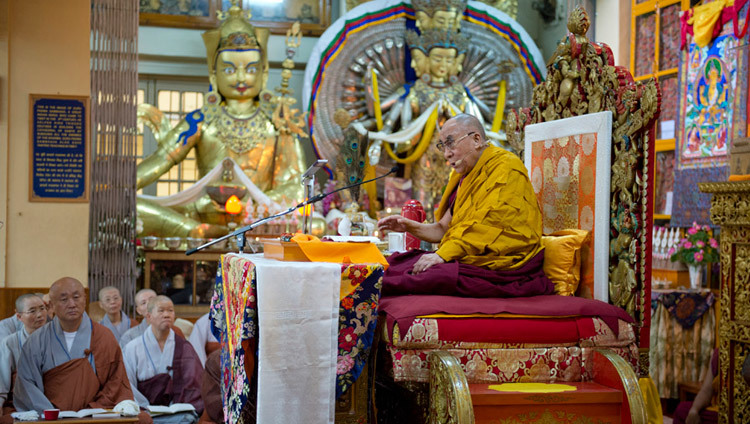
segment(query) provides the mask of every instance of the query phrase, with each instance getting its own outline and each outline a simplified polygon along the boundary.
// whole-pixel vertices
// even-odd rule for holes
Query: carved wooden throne
[[[506,129],[511,147],[523,158],[524,129],[528,125],[606,111],[612,112],[609,220],[608,276],[604,282],[610,303],[626,311],[634,320],[633,325],[620,320],[614,329],[589,316],[546,317],[508,316],[444,315],[416,316],[408,327],[386,327],[378,352],[376,398],[378,389],[396,394],[380,404],[381,422],[404,422],[391,417],[407,416],[403,409],[388,417],[388,404],[407,398],[429,411],[429,422],[473,423],[483,398],[472,387],[490,382],[568,382],[575,384],[598,381],[621,394],[623,409],[622,422],[640,422],[646,417],[635,374],[647,376],[650,316],[651,232],[653,214],[652,193],[655,123],[659,113],[660,92],[656,81],[635,82],[627,69],[615,66],[609,46],[589,41],[585,36],[590,20],[583,9],[577,8],[569,16],[568,27],[571,32],[562,42],[547,66],[547,80],[535,88],[532,107],[509,112]],[[573,328],[572,332],[553,341],[552,333],[563,328]],[[519,400],[530,405],[547,400],[530,396]],[[418,422],[420,412],[409,411],[409,422]],[[530,335],[549,335],[542,343]],[[585,298],[591,294],[578,292]]]

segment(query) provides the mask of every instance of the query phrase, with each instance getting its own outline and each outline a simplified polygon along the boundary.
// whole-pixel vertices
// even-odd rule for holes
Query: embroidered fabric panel
[[[533,142],[531,159],[530,178],[543,214],[543,232],[547,234],[566,229],[577,228],[590,231],[590,235],[583,250],[579,289],[582,297],[590,297],[594,291],[595,227],[596,205],[597,133],[593,132]]]
[[[708,311],[715,300],[715,295],[711,292],[683,292],[676,291],[665,293],[659,293],[656,297],[652,296],[652,309],[656,309],[654,302],[659,302],[664,305],[672,316],[686,330],[692,328],[699,319]]]
[[[592,353],[597,347],[571,347],[503,348],[442,349],[449,352],[458,359],[469,383],[540,382],[548,383],[563,382],[590,381],[593,376],[593,366]],[[391,356],[393,377],[396,382],[429,382],[428,356],[434,349],[401,349],[389,345],[387,349]],[[622,357],[635,368],[638,362],[638,347],[634,342],[625,346],[608,348]]]
[[[576,346],[568,347],[489,349],[485,348],[469,349],[447,349],[459,362],[469,383],[542,382],[581,381],[582,349]],[[393,365],[393,374],[395,382],[429,382],[428,356],[434,349],[400,349],[390,346],[388,347]]]
[[[350,285],[356,288],[340,301],[339,316],[339,334],[338,345],[336,395],[338,399],[359,377],[365,365],[371,349],[377,324],[378,308],[384,270],[380,264],[353,264],[351,265],[342,265],[342,287]]]
[[[257,338],[256,294],[256,268],[249,259],[233,255],[224,255],[217,275],[214,293],[210,309],[211,330],[222,345],[222,391],[225,416],[228,422],[239,423],[250,393],[251,382],[245,370],[245,352],[241,342]],[[340,300],[337,374],[336,389],[338,398],[357,380],[365,366],[372,346],[377,321],[378,307],[384,271],[381,264],[342,264],[342,287],[350,288]]]
[[[241,343],[245,340],[255,338],[257,334],[255,315],[256,308],[255,285],[255,268],[252,262],[233,255],[223,255],[217,275],[210,311],[211,330],[222,345],[221,361],[222,369],[222,389],[224,413],[227,422],[241,423],[241,414],[249,395],[251,385],[245,370],[244,363],[245,353]]]
[[[416,318],[405,335],[401,337],[398,325],[394,326],[393,334],[390,338],[386,333],[386,338],[392,341],[393,346],[402,349],[448,349],[452,348],[471,349],[522,348],[543,348],[550,347],[550,343],[531,343],[520,339],[516,342],[511,343],[503,342],[469,342],[445,338],[440,336],[440,323],[449,319],[421,318]],[[618,337],[600,318],[590,317],[574,318],[576,328],[577,338],[569,342],[553,344],[557,347],[587,346],[596,347],[607,347],[626,346],[635,342],[635,334],[632,326],[624,321],[618,320],[619,328]],[[502,326],[515,327],[513,319],[502,319]],[[473,325],[472,319],[460,319],[469,326]]]

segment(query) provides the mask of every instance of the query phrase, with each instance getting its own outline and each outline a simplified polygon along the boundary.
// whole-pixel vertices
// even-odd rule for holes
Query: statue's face
[[[218,91],[225,99],[246,100],[255,98],[259,94],[262,89],[262,68],[261,55],[259,51],[254,50],[222,51],[217,58],[215,67],[215,71]]]
[[[462,69],[462,65],[465,58],[465,54],[461,54],[456,57],[456,58],[453,66],[449,73],[450,76],[456,76],[461,73]]]
[[[428,14],[422,11],[417,11],[415,14],[416,24],[417,28],[421,29],[419,30],[424,30],[429,29],[430,25],[430,18]]]
[[[456,49],[436,47],[431,49],[429,55],[429,64],[431,77],[434,82],[444,82],[449,75],[449,73],[455,66],[457,50]]]
[[[452,29],[456,20],[457,15],[456,11],[435,11],[432,19],[433,29],[447,30]]]
[[[411,63],[412,68],[414,69],[418,78],[425,73],[429,71],[429,64],[428,57],[419,49],[411,49],[412,60]]]

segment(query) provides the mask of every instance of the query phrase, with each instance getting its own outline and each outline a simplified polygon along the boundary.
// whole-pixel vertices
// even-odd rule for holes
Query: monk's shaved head
[[[70,277],[63,277],[52,284],[49,291],[51,307],[54,309],[55,315],[59,320],[64,331],[72,332],[77,330],[82,318],[85,307],[85,290],[81,282],[74,278]]]
[[[85,291],[83,286],[81,282],[75,278],[69,277],[63,277],[54,282],[50,288],[49,295],[51,300],[59,296],[60,293],[64,291],[80,289],[81,293]]]
[[[446,121],[443,127],[448,126],[457,126],[463,129],[467,133],[471,132],[475,132],[480,135],[482,140],[486,140],[486,135],[485,130],[481,123],[475,116],[468,114],[463,113],[455,116]]]

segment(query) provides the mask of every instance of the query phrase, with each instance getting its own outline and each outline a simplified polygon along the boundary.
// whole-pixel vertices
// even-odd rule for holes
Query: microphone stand
[[[293,212],[297,209],[302,208],[321,200],[330,195],[340,191],[380,179],[398,171],[398,167],[394,166],[389,172],[380,176],[367,180],[348,185],[326,193],[322,193],[312,197],[286,210],[276,214],[256,221],[250,224],[240,228],[224,236],[215,239],[195,248],[189,249],[186,253],[187,257],[212,245],[236,236],[239,253],[243,253],[246,242],[246,238],[245,233],[271,220],[275,219]]]

